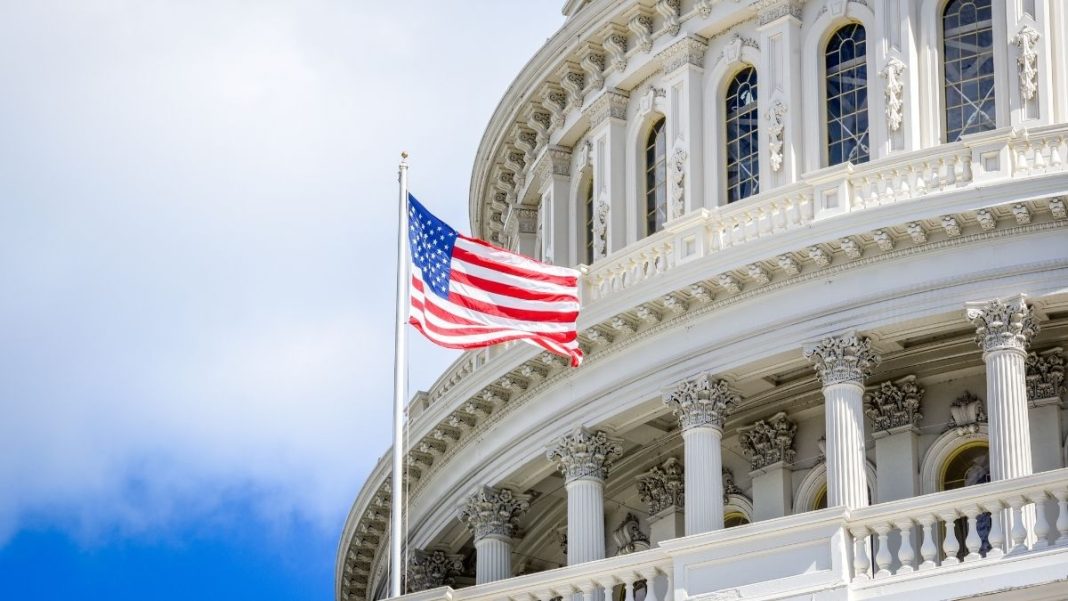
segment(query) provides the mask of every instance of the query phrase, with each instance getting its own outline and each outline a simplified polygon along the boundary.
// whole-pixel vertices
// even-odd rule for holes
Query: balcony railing
[[[1032,569],[1039,562],[1063,566],[1068,560],[1068,468],[1030,476],[915,497],[855,510],[831,508],[663,542],[651,550],[455,590],[445,587],[406,595],[407,599],[423,601],[527,601],[622,599],[629,601],[683,601],[678,592],[688,597],[733,598],[795,594],[845,587],[859,590],[878,585],[879,596],[894,593],[894,583],[903,583],[902,590],[915,591],[917,587],[952,586],[955,598],[969,593],[954,574],[986,566],[1012,565],[1012,570],[997,570],[1010,578],[1013,586],[1041,585],[1050,572]],[[970,579],[982,587],[997,586],[996,581],[984,573]],[[989,531],[979,525],[983,513],[989,513]],[[942,574],[949,579],[928,578]]]

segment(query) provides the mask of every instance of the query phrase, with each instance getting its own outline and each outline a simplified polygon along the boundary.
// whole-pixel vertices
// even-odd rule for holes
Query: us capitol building
[[[578,370],[526,343],[467,352],[411,403],[406,479],[408,523],[404,590],[412,601],[564,601],[1068,599],[1068,484],[1064,366],[1068,316],[1068,2],[1054,0],[568,0],[565,22],[520,72],[492,116],[475,159],[469,198],[472,234],[536,258],[582,269],[580,339],[587,358]],[[370,474],[347,517],[336,561],[337,601],[374,601],[387,597],[390,465],[387,453]]]

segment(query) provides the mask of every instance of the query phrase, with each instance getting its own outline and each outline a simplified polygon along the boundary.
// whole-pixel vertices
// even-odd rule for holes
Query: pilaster
[[[535,182],[539,197],[539,227],[540,260],[557,265],[572,265],[579,262],[579,257],[572,254],[573,250],[570,240],[572,228],[570,227],[571,215],[570,189],[571,175],[571,152],[569,148],[558,146],[550,146],[545,149],[534,169]]]
[[[774,518],[790,514],[792,507],[792,493],[793,489],[791,480],[792,462],[796,454],[793,448],[793,442],[797,426],[783,411],[765,420],[759,420],[750,426],[740,429],[739,441],[744,455],[750,460],[752,470],[751,474],[753,489],[754,521]]]
[[[798,180],[803,167],[802,120],[802,46],[801,17],[803,2],[796,0],[759,0],[756,4],[759,20],[761,57],[758,69],[758,110],[760,122],[760,191],[764,192]]]
[[[663,51],[658,55],[665,77],[665,85],[667,96],[667,113],[666,117],[667,137],[669,220],[676,219],[693,210],[706,206],[704,198],[703,115],[704,100],[702,83],[705,57],[708,46],[704,38],[695,35],[685,37]]]
[[[1061,443],[1062,439],[1060,417],[1064,377],[1064,361],[1061,347],[1056,347],[1039,353],[1033,352],[1029,353],[1025,362],[1027,392],[1029,409],[1028,413],[1031,438],[1033,468],[1035,473],[1062,468]]]
[[[595,259],[627,245],[626,214],[626,114],[629,97],[624,91],[614,89],[607,89],[591,103],[587,113],[590,119],[590,130],[589,137],[592,147],[595,223]]]
[[[912,497],[920,494],[919,481],[918,423],[922,419],[921,404],[925,390],[916,384],[915,376],[907,376],[894,382],[884,382],[864,396],[865,412],[872,422],[876,456],[877,489],[875,495],[879,502],[883,502]]]

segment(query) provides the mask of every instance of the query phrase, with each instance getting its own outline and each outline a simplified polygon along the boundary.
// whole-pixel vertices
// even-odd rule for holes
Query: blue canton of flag
[[[451,276],[451,262],[453,250],[458,233],[449,226],[429,212],[415,197],[409,194],[409,239],[413,264],[420,269],[424,281],[434,293],[443,298],[447,299],[449,295],[449,283]]]

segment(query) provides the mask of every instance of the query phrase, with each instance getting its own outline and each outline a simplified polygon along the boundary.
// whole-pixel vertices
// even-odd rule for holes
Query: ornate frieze
[[[960,224],[956,217],[952,215],[946,215],[942,217],[941,224],[948,237],[956,237],[961,235],[961,231]]]
[[[1056,197],[1051,199],[1050,198],[1048,205],[1052,215],[1056,219],[1063,219],[1068,218],[1068,208],[1066,205],[1065,199],[1061,197]]]
[[[987,416],[984,401],[966,390],[950,407],[951,416],[948,429],[955,429],[958,436],[977,433],[981,424],[987,424]]]
[[[894,132],[898,131],[903,121],[904,91],[905,80],[904,73],[906,64],[896,57],[890,57],[880,74],[885,81],[884,92],[886,101],[885,112],[889,131]]]
[[[996,220],[991,210],[985,208],[976,211],[976,218],[982,230],[989,231],[996,227]]]
[[[861,258],[863,251],[860,245],[851,237],[841,238],[839,242],[841,248],[844,254],[849,258],[854,260]]]
[[[682,382],[664,394],[663,400],[678,418],[682,429],[709,426],[722,428],[726,419],[741,400],[739,395],[730,389],[726,381],[705,373]]]
[[[1017,61],[1020,93],[1024,100],[1031,100],[1036,95],[1038,88],[1038,70],[1037,66],[1038,58],[1037,46],[1040,38],[1039,32],[1028,25],[1024,25],[1013,38],[1012,42],[1018,49]]]
[[[798,263],[791,255],[783,254],[778,257],[777,260],[779,266],[787,275],[792,276],[798,275],[800,272],[800,267]]]
[[[704,59],[708,46],[707,42],[703,39],[695,36],[687,36],[661,52],[658,56],[664,73],[670,73],[686,65],[692,65],[698,67],[704,67]]]
[[[623,451],[622,440],[610,437],[603,431],[592,432],[585,428],[581,428],[559,438],[547,449],[547,458],[551,461],[556,462],[559,469],[564,475],[567,482],[579,479],[588,479],[605,480],[615,459],[621,456]]]
[[[626,119],[626,110],[629,97],[626,93],[616,89],[609,89],[592,101],[586,112],[589,118],[590,124],[590,129],[595,128],[608,119]]]
[[[716,278],[716,283],[729,295],[739,294],[741,291],[741,287],[737,279],[732,275],[728,273],[718,274]]]
[[[894,238],[885,230],[879,229],[881,230],[875,230],[872,234],[873,240],[881,251],[891,251],[894,247]]]
[[[624,555],[640,551],[646,550],[650,548],[649,537],[640,528],[640,523],[637,517],[628,512],[620,525],[612,533],[613,539],[616,544],[618,550],[616,555]]]
[[[818,267],[827,267],[830,263],[830,256],[823,249],[823,248],[817,245],[818,246],[812,246],[808,248],[808,255]]]
[[[785,117],[787,109],[785,105],[780,101],[775,101],[769,111],[767,118],[769,122],[768,134],[769,136],[769,159],[772,170],[776,172],[780,171],[783,165],[784,155],[783,148],[784,142]]]
[[[1058,399],[1062,393],[1065,373],[1064,360],[1061,354],[1062,350],[1059,346],[1040,353],[1032,352],[1028,354],[1026,361],[1026,384],[1028,400],[1034,402],[1049,399]]]
[[[1019,225],[1025,225],[1031,223],[1031,216],[1030,211],[1026,205],[1021,203],[1013,204],[1012,211],[1013,215]]]
[[[922,418],[920,408],[925,390],[917,385],[915,376],[910,375],[895,382],[883,382],[875,389],[865,394],[864,399],[866,415],[871,419],[875,430],[885,431],[904,426],[916,426]]]
[[[759,285],[767,285],[770,281],[770,277],[767,271],[759,264],[754,263],[749,265],[746,267],[748,276],[756,283]]]
[[[758,0],[755,4],[759,19],[759,25],[765,25],[783,17],[789,16],[797,19],[801,18],[804,0]]]
[[[669,458],[661,465],[655,466],[637,478],[637,487],[641,500],[648,505],[649,515],[654,515],[672,506],[680,508],[684,506],[684,473],[683,466],[674,458]]]
[[[976,341],[985,353],[1002,350],[1015,350],[1024,352],[1034,335],[1038,333],[1039,328],[1023,295],[1004,300],[996,299],[986,302],[967,303],[966,308],[966,316],[976,328]]]
[[[788,463],[792,461],[797,453],[792,448],[797,429],[796,424],[788,418],[785,412],[780,412],[766,420],[759,420],[747,428],[740,429],[739,441],[744,455],[750,460],[752,469],[756,470],[780,462]]]
[[[925,229],[921,223],[917,222],[911,222],[906,225],[907,232],[912,241],[916,244],[922,244],[927,242],[927,234]]]
[[[413,549],[409,556],[407,571],[407,588],[409,592],[417,592],[431,589],[451,584],[456,576],[460,575],[463,569],[462,556],[448,553],[442,549],[430,550]]]
[[[849,382],[862,383],[870,374],[872,369],[879,364],[880,358],[871,348],[870,339],[852,334],[826,338],[815,344],[808,346],[804,349],[804,356],[812,362],[824,386]]]
[[[518,494],[506,488],[499,489],[485,486],[466,500],[459,513],[459,518],[473,533],[476,541],[489,536],[497,536],[510,539],[516,536],[519,518],[529,507],[531,495]]]

